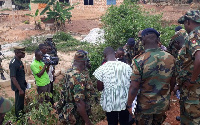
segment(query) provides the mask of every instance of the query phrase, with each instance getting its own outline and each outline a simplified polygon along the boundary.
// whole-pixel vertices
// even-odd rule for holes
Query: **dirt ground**
[[[24,15],[25,14],[29,13],[29,11],[2,11],[4,12],[0,12],[1,13],[5,13],[10,15],[6,17],[0,17],[0,44],[2,45],[6,43],[10,43],[23,40],[32,36],[46,34],[51,33],[55,33],[51,31],[39,30],[34,30],[34,22],[30,20],[30,24],[24,24],[24,21],[29,20],[31,19],[29,17]],[[71,32],[69,33],[75,34],[75,37],[88,34],[91,29],[99,27],[99,29],[102,25],[100,21],[100,17],[105,13],[105,11],[99,12],[93,12],[92,9],[91,10],[79,11],[74,11],[73,10],[71,23],[66,23],[66,32]],[[178,18],[184,14],[188,9],[189,11],[189,5],[176,6],[166,6],[162,5],[160,6],[144,4],[140,5],[146,10],[150,11],[150,14],[163,14],[163,20],[170,21],[172,25],[173,24],[177,24],[177,22]],[[167,125],[175,125],[180,124],[180,123],[176,121],[175,117],[178,116],[179,112],[179,107],[178,100],[173,95],[171,98],[171,107],[169,111],[167,112],[167,116],[166,120],[164,124]],[[74,52],[70,52],[66,54],[62,53],[59,52],[58,54],[61,59],[60,63],[56,68],[61,71],[66,70],[71,64],[71,62],[73,58]],[[6,87],[5,90],[9,97],[14,97],[14,92],[9,88],[11,87]],[[24,62],[31,62],[32,58],[33,58],[33,54],[27,54],[25,59],[24,57]],[[10,69],[8,67],[9,61],[11,57],[8,59],[3,61],[3,67],[5,67],[5,71],[6,70]],[[32,75],[27,75],[26,79],[28,80],[32,80],[34,79]],[[103,122],[98,123],[98,125],[105,125],[108,123],[105,121],[101,121]],[[43,30],[44,29],[44,25],[42,25]]]

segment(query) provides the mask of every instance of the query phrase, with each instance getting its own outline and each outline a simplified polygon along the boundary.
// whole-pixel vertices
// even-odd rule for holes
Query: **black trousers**
[[[50,92],[51,94],[52,92],[52,98],[50,98],[50,102],[53,106],[54,105],[53,96],[53,82],[50,82],[50,87],[51,85]]]
[[[20,117],[20,113],[23,113],[24,105],[25,94],[25,90],[22,91],[24,91],[24,95],[20,96],[19,95],[19,91],[17,91],[19,90],[15,91],[15,114],[18,119]],[[23,112],[20,112],[21,111]]]
[[[118,111],[106,112],[107,120],[108,121],[108,125],[118,125],[118,120],[120,124],[121,125],[128,125],[129,119],[129,113],[127,109],[126,110]]]

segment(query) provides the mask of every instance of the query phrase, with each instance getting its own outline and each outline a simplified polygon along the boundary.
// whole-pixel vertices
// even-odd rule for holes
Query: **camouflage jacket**
[[[190,33],[186,39],[185,42],[185,44],[179,52],[178,57],[178,61],[180,62],[180,66],[177,71],[179,74],[178,78],[176,79],[180,82],[178,83],[182,83],[186,80],[191,78],[194,67],[194,62],[195,58],[194,55],[196,51],[200,50],[200,27],[197,27],[197,28],[190,32]],[[200,77],[196,80],[200,83]]]
[[[133,69],[133,73],[131,77],[131,80],[135,81],[140,82],[140,90],[137,97],[137,109],[136,109],[138,113],[151,114],[159,114],[167,110],[169,106],[170,96],[170,82],[172,75],[174,72],[174,65],[175,61],[174,57],[170,54],[164,51],[163,51],[159,48],[155,49],[151,49],[145,50],[145,53],[133,59],[132,63]]]
[[[144,48],[141,41],[137,41],[134,48],[134,56],[144,53]]]
[[[77,101],[82,100],[85,102],[86,106],[86,110],[89,115],[90,113],[90,107],[91,109],[90,100],[94,93],[94,89],[92,84],[87,75],[86,77],[83,72],[79,72],[76,68],[72,68],[68,70],[64,78],[64,82],[61,93],[61,98],[57,105],[57,111],[59,115],[59,118],[61,122],[65,122],[67,124],[79,124],[80,121],[83,120],[79,114],[78,114],[75,102],[79,102]]]
[[[127,46],[126,45],[125,52],[125,57],[128,62],[128,63],[132,63],[132,59],[137,55],[142,54],[144,51],[143,45],[142,45],[141,41],[137,41],[134,47],[132,48],[131,48]]]

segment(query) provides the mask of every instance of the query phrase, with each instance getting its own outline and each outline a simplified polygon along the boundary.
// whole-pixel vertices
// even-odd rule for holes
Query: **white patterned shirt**
[[[101,97],[100,103],[104,111],[109,112],[114,111],[118,111],[125,110],[126,108],[127,101],[128,97],[128,92],[130,84],[130,77],[132,73],[132,71],[131,67],[127,64],[120,61],[109,61],[97,68],[93,74],[99,81],[103,82],[104,88],[102,92]]]

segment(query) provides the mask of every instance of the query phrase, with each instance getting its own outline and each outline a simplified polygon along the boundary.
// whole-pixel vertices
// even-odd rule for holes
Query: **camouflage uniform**
[[[0,97],[0,125],[3,125],[4,118],[4,114],[9,111],[10,111],[13,105],[11,101],[6,99],[2,97]]]
[[[141,41],[137,41],[134,48],[134,56],[144,53],[144,48]]]
[[[78,100],[82,100],[85,102],[86,106],[86,111],[89,116],[91,113],[91,98],[95,92],[92,84],[90,80],[89,82],[89,76],[83,75],[86,74],[86,71],[81,72],[79,71],[74,67],[72,67],[72,68],[68,70],[64,78],[64,82],[61,94],[61,98],[57,105],[57,113],[58,111],[60,121],[65,124],[70,125],[80,125],[84,124],[84,121],[77,111],[76,102],[80,101]]]
[[[167,111],[169,107],[170,95],[170,82],[172,75],[174,71],[174,66],[175,60],[173,56],[166,52],[161,50],[162,49],[158,48],[156,49],[147,49],[144,54],[140,55],[134,59],[132,64],[133,68],[133,73],[131,77],[131,80],[135,81],[140,82],[140,89],[137,96],[136,118],[136,123],[138,124],[145,125],[149,125],[153,124],[157,125],[163,123],[166,117],[165,115],[165,111]]]
[[[200,26],[199,26],[189,33],[187,39],[186,37],[185,46],[180,50],[179,54],[180,68],[179,66],[178,71],[179,75],[177,79],[180,85],[182,93],[182,99],[181,99],[183,106],[181,113],[181,124],[192,125],[200,124],[200,103],[199,99],[200,95],[200,75],[197,79],[196,82],[189,90],[184,86],[183,85],[184,82],[191,78],[193,70],[194,70],[194,65],[195,55],[194,55],[196,51],[200,50]],[[200,12],[198,11],[188,11],[184,16],[180,18],[178,22],[182,24],[184,23],[184,21],[185,17],[186,17],[196,22],[200,23]]]
[[[127,59],[128,64],[131,64],[132,60],[134,56],[134,47],[129,47],[131,46],[126,45],[125,50],[124,48],[125,52],[124,54],[126,61]]]

